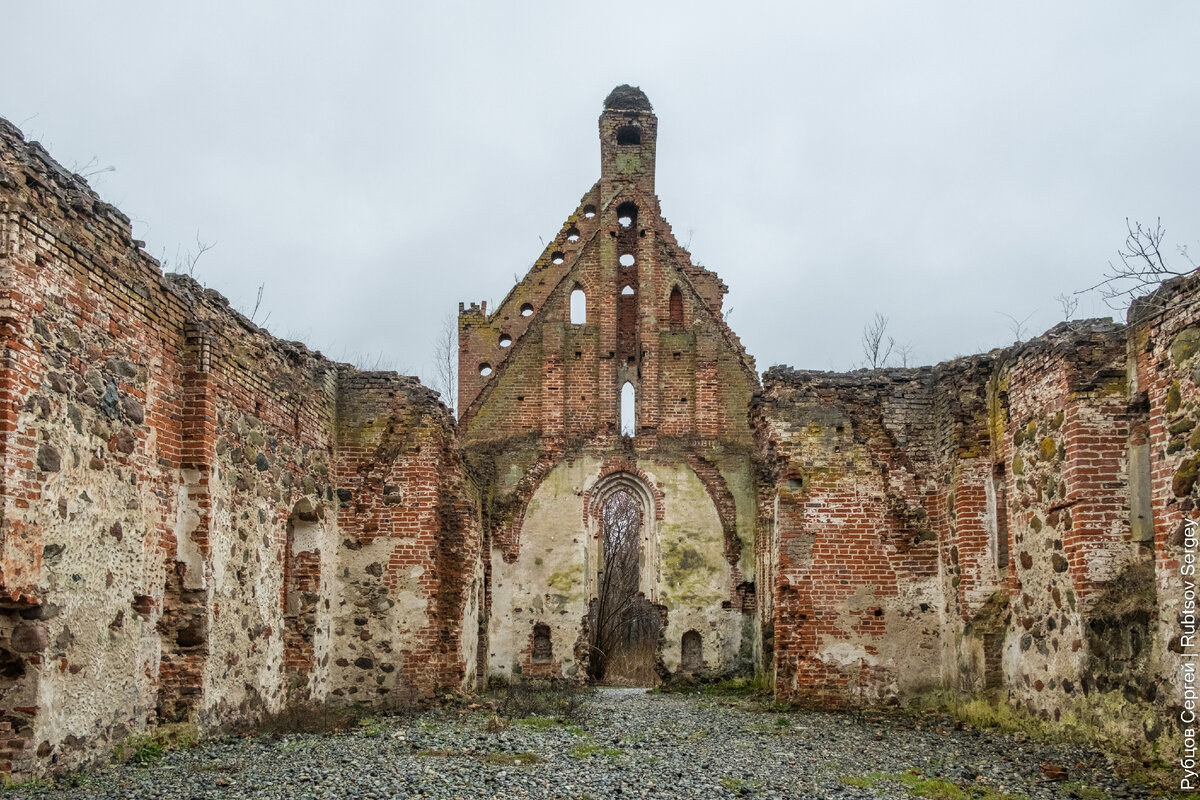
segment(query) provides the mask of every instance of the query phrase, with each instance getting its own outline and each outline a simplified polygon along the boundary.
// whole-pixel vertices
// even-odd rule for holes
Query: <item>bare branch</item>
[[[260,308],[265,286],[265,282],[260,284],[257,290],[255,303],[251,312],[248,316],[251,321],[253,322]]]
[[[894,338],[886,334],[889,319],[876,311],[873,320],[864,326],[862,337],[862,344],[866,367],[873,369],[885,367],[896,345]]]
[[[457,318],[453,312],[448,312],[444,318],[434,343],[434,374],[432,379],[433,389],[441,394],[452,413],[457,413],[457,381],[458,339]]]
[[[98,157],[93,155],[88,161],[81,165],[77,161],[73,163],[69,170],[85,180],[103,173],[114,172],[116,168],[111,165],[100,167]]]
[[[1078,297],[1073,294],[1060,293],[1053,298],[1059,303],[1064,320],[1069,321],[1073,318],[1078,306]]]
[[[1192,272],[1198,267],[1188,255],[1185,247],[1178,248],[1189,268],[1177,269],[1167,263],[1162,251],[1162,245],[1166,232],[1158,218],[1153,228],[1126,218],[1127,236],[1123,246],[1117,252],[1119,263],[1110,262],[1102,280],[1092,286],[1076,291],[1076,295],[1099,289],[1108,307],[1122,311],[1136,298],[1155,289],[1165,280]]]
[[[1028,331],[1027,324],[1037,311],[1037,308],[1023,318],[1019,319],[1007,313],[999,311],[994,312],[1009,320],[1009,328],[1014,338],[1014,342],[1021,342],[1026,340]]]

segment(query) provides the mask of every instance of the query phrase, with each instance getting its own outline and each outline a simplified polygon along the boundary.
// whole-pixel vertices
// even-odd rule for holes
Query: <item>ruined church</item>
[[[130,220],[3,119],[0,128],[0,772],[27,777],[100,759],[125,737],[175,721],[221,731],[305,702],[379,707],[526,677],[647,685],[736,674],[764,676],[779,699],[829,709],[901,702],[933,689],[986,694],[1063,724],[1087,724],[1096,737],[1175,746],[1184,597],[1179,568],[1196,549],[1185,523],[1195,516],[1200,451],[1200,279],[1178,278],[1132,306],[1127,322],[1069,321],[1026,343],[929,367],[832,373],[773,367],[761,375],[721,312],[726,285],[679,245],[655,196],[657,116],[641,90],[621,85],[606,98],[599,120],[600,177],[499,305],[459,305],[458,418],[414,378],[357,369],[267,333],[188,276],[166,274],[131,235]]]

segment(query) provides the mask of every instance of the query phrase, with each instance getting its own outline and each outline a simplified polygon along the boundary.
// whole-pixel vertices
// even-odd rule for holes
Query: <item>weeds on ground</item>
[[[894,777],[887,773],[879,772],[872,772],[864,775],[856,776],[841,776],[840,780],[848,785],[858,788],[872,788],[883,781],[890,779]]]
[[[115,746],[113,753],[114,760],[123,763],[149,764],[156,761],[169,751],[192,748],[199,742],[199,729],[192,723],[176,723],[163,725],[148,733],[131,735]]]
[[[583,722],[586,718],[585,691],[575,682],[518,678],[508,683],[493,683],[491,691],[496,703],[496,713],[501,717],[511,720],[524,720],[530,718],[547,718],[561,722]]]
[[[0,792],[9,792],[41,790],[47,790],[57,788],[55,784],[52,780],[45,778],[31,778],[21,781],[13,781],[8,773],[0,775]]]
[[[370,737],[374,737],[383,733],[384,729],[383,723],[373,717],[365,717],[357,721],[360,732],[365,736]]]
[[[291,734],[324,734],[344,732],[354,727],[360,718],[361,712],[353,707],[311,703],[299,703],[287,706],[278,712],[268,715],[261,720],[257,728],[258,733],[275,737]]]
[[[482,760],[486,763],[497,765],[518,765],[535,764],[542,760],[538,754],[530,752],[516,753],[492,752],[485,755]]]
[[[618,748],[605,747],[594,743],[581,743],[574,746],[571,751],[572,756],[578,759],[589,758],[596,755],[601,755],[609,757],[615,757],[623,755],[624,751]]]
[[[756,791],[762,788],[763,782],[760,780],[749,780],[732,776],[724,776],[719,779],[719,783],[726,789],[733,792],[745,792]]]
[[[899,773],[872,772],[857,776],[842,776],[839,780],[848,785],[864,789],[873,789],[881,784],[894,782],[902,784],[911,796],[933,800],[1028,800],[1022,795],[1015,795],[999,792],[988,785],[978,784],[959,785],[943,778],[930,777],[918,770],[909,770]]]
[[[711,696],[765,696],[773,693],[773,688],[767,675],[755,675],[718,678],[699,676],[674,677],[655,688],[652,692],[666,694],[674,693],[689,694],[698,693]]]
[[[1083,783],[1082,781],[1066,781],[1061,784],[1062,793],[1068,797],[1082,798],[1084,800],[1110,800],[1110,796],[1107,792]]]
[[[1114,745],[1114,741],[1091,721],[1079,718],[1072,712],[1065,713],[1060,722],[1054,723],[999,699],[981,695],[963,697],[945,690],[927,693],[913,700],[905,707],[912,713],[927,715],[944,714],[975,728],[998,730],[1004,733],[1037,741],[1054,742],[1075,742],[1106,751],[1113,760],[1116,773],[1129,782],[1161,790],[1170,790],[1174,783],[1174,771],[1171,765],[1158,760],[1153,749],[1148,752],[1130,752]]]

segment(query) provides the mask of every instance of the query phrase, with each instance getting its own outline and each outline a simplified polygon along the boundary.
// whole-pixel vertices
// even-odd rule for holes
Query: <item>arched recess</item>
[[[654,571],[646,566],[657,564],[657,523],[662,515],[661,497],[651,490],[646,480],[633,472],[618,470],[603,475],[587,491],[587,528],[592,542],[599,542],[603,535],[604,509],[611,496],[621,491],[627,492],[637,500],[641,508],[641,561],[640,588],[651,602],[657,602],[657,590]],[[596,590],[596,577],[593,573],[589,578],[589,591],[594,594]]]
[[[605,476],[589,496],[596,529],[593,539],[595,571],[589,596],[587,673],[595,681],[620,685],[654,685],[657,679],[655,669],[663,617],[654,601],[655,497],[637,475],[621,472]]]
[[[684,328],[684,315],[682,294],[678,286],[674,286],[670,294],[669,301],[669,323],[672,328]]]
[[[321,585],[321,554],[320,550],[322,510],[305,498],[297,502],[288,518],[284,556],[283,606],[284,630],[284,666],[291,672],[306,674],[312,671]]]
[[[694,628],[684,633],[681,638],[681,655],[680,662],[681,670],[685,672],[695,672],[701,670],[704,666],[702,637]]]

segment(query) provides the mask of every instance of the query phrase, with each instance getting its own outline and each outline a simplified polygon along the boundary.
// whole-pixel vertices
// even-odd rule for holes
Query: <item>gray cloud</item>
[[[1200,244],[1197,72],[1190,60],[1200,8],[1185,1],[1138,7],[1113,3],[764,4],[541,5],[353,3],[341,7],[293,2],[99,5],[76,2],[6,7],[6,78],[0,90],[0,111],[67,164],[114,165],[93,180],[99,192],[135,219],[135,234],[171,257],[199,236],[218,245],[201,259],[196,276],[247,309],[261,283],[273,333],[303,340],[335,357],[382,355],[403,371],[429,374],[433,339],[442,317],[462,301],[499,300],[531,264],[599,173],[596,120],[604,95],[619,82],[641,85],[659,113],[658,194],[679,238],[730,284],[731,323],[760,363],[844,370],[860,360],[859,332],[875,310],[891,317],[891,331],[925,364],[1011,341],[1004,313],[1024,318],[1036,333],[1059,321],[1054,295],[1094,283],[1124,238],[1124,218],[1164,220],[1170,244]],[[1080,303],[1081,316],[1113,313],[1091,295]]]

